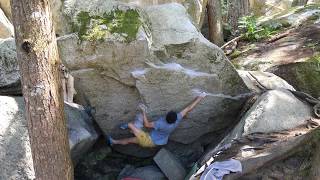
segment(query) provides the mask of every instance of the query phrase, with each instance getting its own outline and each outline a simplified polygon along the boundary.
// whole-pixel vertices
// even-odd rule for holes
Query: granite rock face
[[[171,110],[180,111],[192,101],[198,91],[204,91],[214,94],[222,94],[233,96],[237,96],[248,93],[249,91],[237,72],[218,47],[206,40],[192,23],[186,10],[182,5],[176,3],[150,6],[140,10],[143,24],[134,41],[128,43],[111,39],[106,39],[102,41],[80,41],[75,33],[58,38],[58,42],[61,59],[70,70],[75,79],[77,91],[80,95],[77,99],[83,103],[88,102],[96,108],[95,119],[105,134],[112,134],[116,137],[123,137],[126,133],[121,132],[118,128],[119,123],[133,121],[139,101],[145,103],[149,109],[148,116],[153,120]],[[246,97],[241,98],[236,100],[219,96],[209,96],[179,125],[179,127],[171,137],[173,141],[185,144],[189,144],[204,134],[227,128],[235,119]]]

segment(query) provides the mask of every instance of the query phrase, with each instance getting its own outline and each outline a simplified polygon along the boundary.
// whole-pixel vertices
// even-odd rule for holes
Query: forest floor
[[[291,63],[305,61],[316,55],[320,52],[320,22],[316,23],[304,23],[298,27],[293,27],[286,29],[284,29],[275,35],[270,38],[257,42],[249,42],[243,41],[238,43],[238,46],[235,52],[230,55],[229,58],[236,68],[247,70],[260,70],[264,71],[272,66]],[[276,38],[282,36],[284,37],[278,39]]]

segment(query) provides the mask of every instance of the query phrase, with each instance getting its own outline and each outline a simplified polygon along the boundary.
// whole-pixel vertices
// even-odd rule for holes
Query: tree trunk
[[[28,127],[35,173],[37,180],[69,180],[73,179],[73,169],[70,154],[66,124],[64,117],[60,75],[59,71],[60,61],[58,54],[55,33],[52,23],[52,19],[48,0],[11,0],[12,7],[13,21],[15,29],[16,45],[17,54],[21,76],[22,88],[25,102],[26,112],[26,118],[28,123]]]
[[[318,180],[320,176],[320,140],[319,136],[320,132],[319,126],[318,129],[315,130],[314,135],[313,141],[314,145],[313,154],[314,154],[312,158],[311,169],[310,175],[309,179],[314,180]]]
[[[238,28],[238,24],[239,18],[243,17],[244,16],[249,14],[250,10],[250,5],[249,0],[229,0],[228,3],[228,10],[227,21],[228,23],[231,27],[233,34],[235,34],[235,32]]]
[[[307,4],[308,2],[308,0],[293,0],[291,7],[292,5],[292,7],[299,6],[303,6]]]
[[[224,44],[223,31],[222,16],[221,1],[219,0],[209,0],[207,6],[208,23],[209,29],[209,40],[215,44],[219,46],[221,46]]]

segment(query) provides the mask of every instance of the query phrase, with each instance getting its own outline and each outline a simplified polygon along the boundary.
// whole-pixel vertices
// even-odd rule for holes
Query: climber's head
[[[166,121],[170,124],[172,124],[176,122],[177,118],[177,113],[173,111],[171,111],[167,113],[166,117]]]

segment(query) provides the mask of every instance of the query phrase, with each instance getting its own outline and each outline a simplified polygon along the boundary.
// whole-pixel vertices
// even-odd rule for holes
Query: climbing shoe
[[[108,136],[107,139],[107,145],[108,143],[111,147],[112,146],[114,141],[112,137],[110,136]]]

